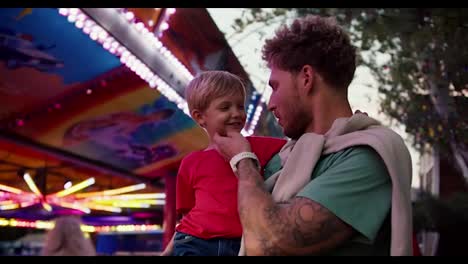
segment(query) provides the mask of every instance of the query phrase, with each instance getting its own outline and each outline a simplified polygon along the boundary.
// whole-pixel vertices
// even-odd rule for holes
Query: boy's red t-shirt
[[[176,192],[176,212],[184,215],[180,223],[176,228],[177,231],[189,234],[203,239],[220,238],[240,238],[242,235],[242,229],[237,209],[237,177],[233,172],[229,164],[215,149],[210,150],[197,151],[190,154],[182,160],[177,177]],[[286,142],[286,140],[277,138],[267,137],[258,137],[252,136],[246,138],[250,143],[252,150],[258,157],[263,171],[264,167],[268,162],[281,148]]]

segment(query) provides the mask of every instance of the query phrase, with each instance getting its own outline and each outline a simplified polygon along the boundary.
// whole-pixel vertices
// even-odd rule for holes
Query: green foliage
[[[262,9],[256,8],[247,10],[243,17],[236,20],[237,31],[241,31],[256,23],[266,23],[292,13],[295,16],[304,16],[310,14],[333,16],[349,31],[353,42],[362,51],[370,56],[358,58],[359,63],[369,67],[379,83],[379,91],[385,97],[381,102],[381,111],[405,125],[408,133],[414,136],[414,146],[421,151],[428,145],[438,144],[442,151],[448,150],[450,140],[459,145],[468,145],[468,98],[468,48],[468,9],[458,8],[316,8],[277,8],[266,11]],[[378,54],[389,54],[390,60],[384,65],[375,60]],[[441,104],[440,99],[444,94],[448,99],[443,102],[444,107],[439,109],[434,105]]]

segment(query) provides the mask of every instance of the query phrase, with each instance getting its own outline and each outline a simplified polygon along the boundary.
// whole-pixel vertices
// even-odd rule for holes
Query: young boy
[[[217,132],[223,136],[229,130],[240,132],[244,126],[246,120],[245,105],[245,88],[239,77],[225,71],[209,71],[201,74],[192,80],[186,89],[185,97],[188,103],[191,116],[209,135],[210,143],[206,149],[191,153],[182,160],[177,177],[176,194],[176,209],[178,214],[183,216],[177,227],[173,239],[161,255],[173,255],[177,256],[190,255],[218,255],[237,256],[239,252],[242,229],[237,209],[237,179],[229,163],[225,161],[211,143],[213,135]],[[281,148],[287,140],[267,137],[247,137],[258,160],[261,172],[267,163]]]

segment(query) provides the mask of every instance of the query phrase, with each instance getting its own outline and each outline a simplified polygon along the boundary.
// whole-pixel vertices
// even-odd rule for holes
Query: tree
[[[382,112],[405,125],[407,132],[413,136],[413,146],[422,153],[431,146],[439,149],[441,154],[452,155],[464,177],[468,182],[468,171],[467,167],[468,153],[468,52],[466,46],[468,42],[468,9],[460,9],[440,8],[436,9],[422,8],[290,8],[278,8],[267,10],[252,8],[242,17],[236,20],[233,26],[239,33],[253,24],[271,23],[271,21],[290,16],[304,16],[310,14],[333,16],[349,31],[352,41],[365,56],[360,56],[357,63],[369,67],[379,84],[378,89],[384,96],[380,106]],[[388,54],[389,60],[383,65],[375,59],[378,53]]]

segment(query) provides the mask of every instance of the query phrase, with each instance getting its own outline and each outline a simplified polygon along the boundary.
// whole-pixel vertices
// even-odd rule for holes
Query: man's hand
[[[354,114],[356,114],[360,113],[365,115],[368,116],[368,113],[366,112],[361,112],[360,110],[356,110]]]
[[[239,153],[244,152],[250,152],[251,150],[250,144],[247,139],[237,132],[228,131],[226,136],[222,136],[216,132],[214,136],[213,140],[215,147],[222,156],[229,162],[233,156]]]

